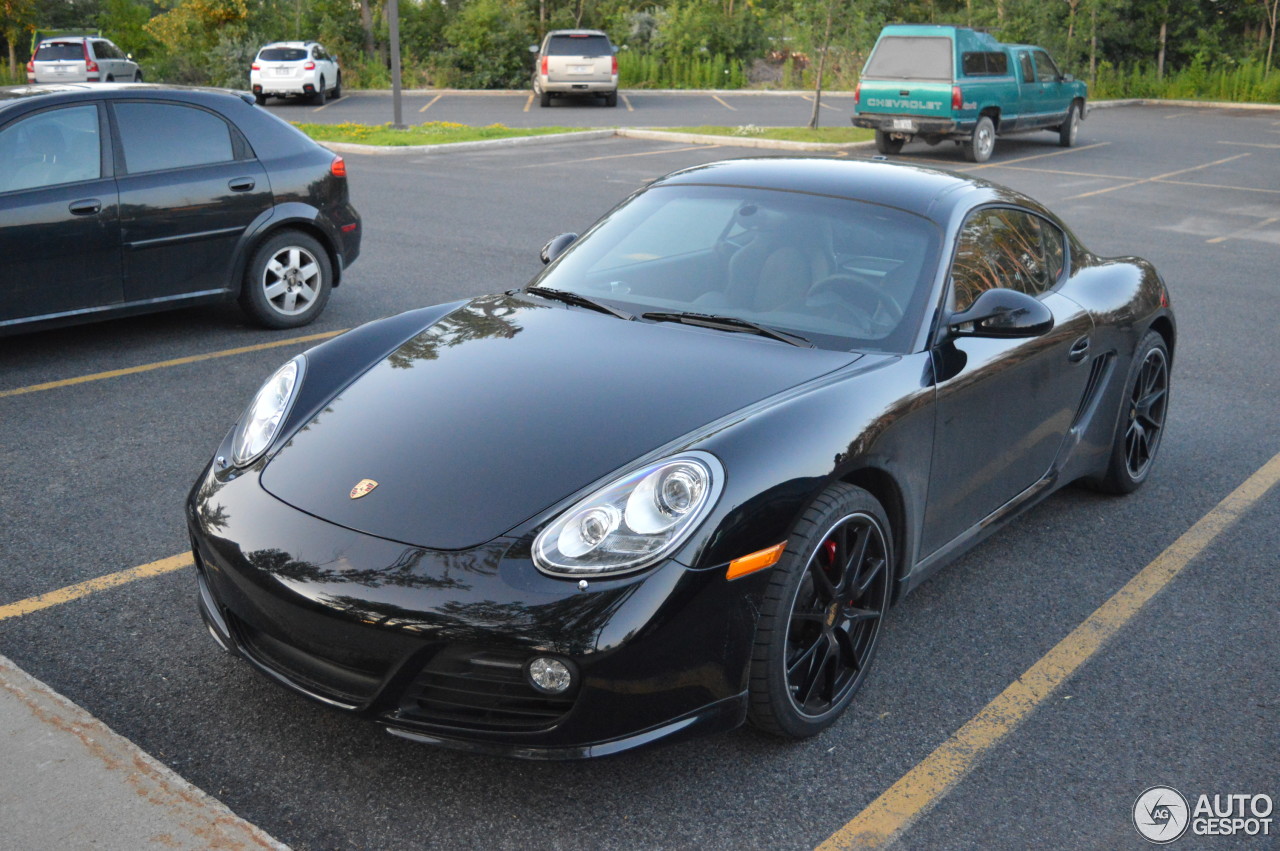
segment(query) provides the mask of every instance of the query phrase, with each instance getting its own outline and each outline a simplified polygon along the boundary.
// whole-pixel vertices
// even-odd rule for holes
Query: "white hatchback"
[[[315,42],[277,42],[262,47],[251,65],[251,89],[259,105],[264,104],[268,97],[300,96],[310,98],[314,103],[323,104],[327,97],[341,97],[341,71],[337,58],[328,54],[321,45]]]
[[[143,75],[139,65],[127,54],[109,40],[93,36],[78,37],[52,37],[40,41],[26,69],[28,83],[111,82],[142,82]]]

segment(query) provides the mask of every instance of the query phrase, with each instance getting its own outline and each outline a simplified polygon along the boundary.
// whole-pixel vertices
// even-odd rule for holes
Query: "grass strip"
[[[330,124],[293,123],[297,128],[316,141],[340,142],[387,146],[411,146],[466,142],[582,131],[585,128],[563,127],[513,128],[500,124],[477,127],[451,122],[434,121],[410,126],[405,129],[394,129],[390,124],[372,125],[352,123]]]
[[[725,136],[741,138],[753,138],[820,143],[837,143],[841,144],[865,141],[874,139],[874,131],[866,129],[851,127],[822,127],[815,129],[796,127],[760,127],[752,125],[741,126],[709,126],[654,128],[670,132]]]

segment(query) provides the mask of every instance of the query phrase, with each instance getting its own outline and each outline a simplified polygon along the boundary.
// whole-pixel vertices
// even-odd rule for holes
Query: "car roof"
[[[101,83],[83,84],[67,83],[0,87],[0,115],[9,108],[34,101],[48,99],[50,106],[59,103],[98,98],[163,99],[176,97],[192,101],[206,100],[211,97],[233,97],[253,103],[253,96],[248,93],[226,89],[138,83]]]
[[[275,42],[264,45],[260,50],[275,47],[302,48],[319,44],[318,42],[312,41],[305,42],[299,41],[282,41],[280,42]]]
[[[102,36],[49,36],[39,40],[37,44],[37,49],[46,44],[69,43],[82,43],[91,40],[97,40],[108,41],[110,40]]]
[[[564,29],[562,30],[555,30],[548,32],[547,36],[563,35],[567,35],[571,36],[576,35],[584,36],[591,35],[598,35],[607,37],[606,33],[600,30],[584,29]]]
[[[892,207],[939,222],[946,222],[957,208],[967,209],[980,203],[1009,203],[1048,213],[1038,202],[1005,187],[963,174],[907,163],[796,157],[763,157],[723,161],[687,168],[659,179],[650,185],[721,185],[763,188],[845,198]]]

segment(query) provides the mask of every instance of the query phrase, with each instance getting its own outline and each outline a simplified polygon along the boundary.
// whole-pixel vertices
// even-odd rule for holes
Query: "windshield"
[[[547,49],[547,55],[554,56],[581,56],[585,57],[606,56],[612,55],[612,47],[607,37],[603,35],[559,35],[550,37]]]
[[[681,185],[650,188],[611,212],[534,281],[541,286],[578,293],[636,314],[651,312],[687,312],[736,317],[804,337],[823,348],[906,352],[923,313],[936,263],[940,231],[926,219],[891,208],[856,201],[756,188]]]
[[[307,58],[307,50],[299,48],[265,48],[260,53],[258,59],[264,61],[297,61]]]
[[[942,37],[898,36],[888,36],[880,39],[863,72],[863,77],[893,80],[952,81],[953,69],[950,39]]]
[[[49,43],[40,44],[33,60],[40,61],[49,61],[84,60],[86,53],[82,42],[65,42]]]

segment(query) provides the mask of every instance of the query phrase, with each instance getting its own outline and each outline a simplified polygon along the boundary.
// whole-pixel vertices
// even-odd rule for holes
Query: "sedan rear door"
[[[231,288],[237,245],[248,226],[273,206],[273,197],[267,174],[238,130],[219,114],[188,103],[119,100],[112,104],[121,151],[119,186],[121,203],[126,300],[151,301],[209,294]]]
[[[0,325],[38,316],[89,310],[117,303],[122,299],[119,202],[111,164],[111,148],[104,109],[97,103],[81,103],[28,113],[0,126]]]

